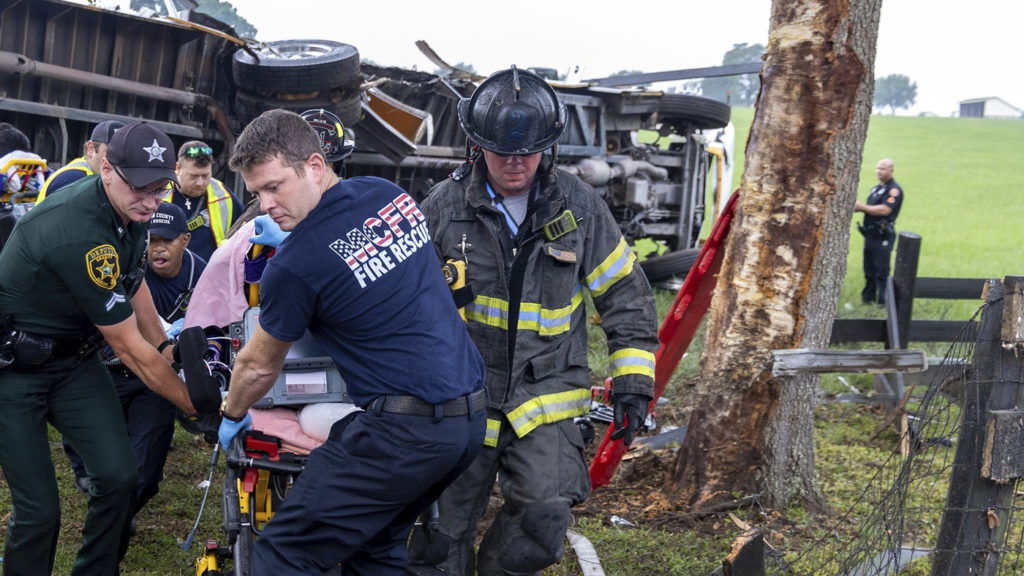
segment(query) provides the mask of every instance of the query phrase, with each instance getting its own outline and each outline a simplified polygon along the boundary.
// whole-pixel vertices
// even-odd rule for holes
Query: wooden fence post
[[[1003,283],[990,280],[986,306],[981,320],[975,354],[975,377],[964,397],[962,420],[945,509],[935,549],[932,576],[958,576],[964,574],[993,575],[997,573],[1016,482],[1002,477],[999,482],[983,477],[987,462],[989,475],[991,471],[992,440],[986,443],[990,413],[1014,410],[1024,398],[1024,391],[1020,385],[1024,364],[1014,353],[1020,342],[1003,342],[1002,336],[1006,333],[1004,317],[1021,318],[1021,297],[1003,297],[1022,293],[1024,277],[1007,277]]]
[[[893,277],[896,311],[896,322],[898,342],[891,342],[890,347],[904,349],[908,347],[917,272],[922,240],[920,235],[910,232],[900,232],[898,242]]]
[[[763,535],[760,529],[753,528],[745,532],[733,541],[731,548],[731,552],[723,562],[723,576],[764,576],[766,572],[764,557],[764,544]]]

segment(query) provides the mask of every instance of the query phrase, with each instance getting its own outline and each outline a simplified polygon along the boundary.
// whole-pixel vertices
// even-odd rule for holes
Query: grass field
[[[857,199],[864,201],[870,188],[877,183],[874,173],[875,163],[882,158],[891,158],[895,165],[895,177],[907,193],[897,223],[897,231],[915,233],[923,237],[918,275],[933,277],[982,278],[1024,274],[1024,151],[1024,121],[873,115],[871,119],[862,162]],[[852,227],[846,279],[839,309],[842,314],[846,304],[859,307],[859,292],[863,285],[861,249],[864,241]],[[742,171],[743,151],[753,114],[753,108],[734,108],[733,115],[737,136],[734,188],[739,186]],[[857,213],[852,221],[857,222],[863,217]],[[966,308],[958,307],[961,317]]]
[[[999,277],[1024,274],[1024,132],[1024,122],[964,119],[872,116],[857,195],[862,200],[874,182],[873,165],[883,156],[895,160],[896,176],[908,194],[897,227],[923,236],[920,272],[922,276],[959,277]],[[219,480],[224,466],[222,461],[195,541],[188,552],[181,550],[180,541],[189,532],[202,494],[198,484],[207,476],[210,447],[178,429],[161,492],[139,516],[139,530],[123,566],[125,576],[154,576],[188,574],[205,537],[221,537]],[[706,575],[728,552],[728,542],[739,530],[727,520],[711,534],[707,530],[671,534],[643,526],[633,531],[621,530],[589,517],[574,528],[593,541],[609,576]],[[893,446],[893,435],[883,436],[870,443],[865,440],[880,417],[867,408],[823,407],[817,426],[819,471],[834,508],[843,510],[858,491],[862,466],[851,462],[869,462],[885,455]],[[74,490],[66,463],[55,435],[52,444],[64,502],[64,518],[55,574],[68,574],[80,537],[85,498]],[[851,317],[875,312],[859,305],[861,238],[854,231],[840,311]],[[695,342],[667,394],[676,402],[685,401],[687,380],[696,372],[701,340]],[[742,172],[743,148],[754,111],[740,108],[732,112],[737,131],[735,186]],[[546,571],[547,576],[577,576],[581,573],[570,553],[561,564]],[[968,311],[915,305],[915,312],[966,318]],[[6,487],[0,482],[0,518],[7,520],[11,509]],[[781,511],[792,524],[814,523],[802,510]],[[657,297],[663,315],[675,295],[661,290]]]

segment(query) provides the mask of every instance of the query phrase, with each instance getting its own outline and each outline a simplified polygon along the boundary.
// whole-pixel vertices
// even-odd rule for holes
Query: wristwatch
[[[221,404],[219,412],[221,417],[232,422],[237,423],[242,421],[245,417],[247,413],[242,415],[241,417],[234,417],[226,413],[227,400],[226,396]]]

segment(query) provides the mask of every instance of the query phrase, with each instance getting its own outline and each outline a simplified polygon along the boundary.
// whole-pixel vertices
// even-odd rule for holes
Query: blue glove
[[[221,422],[218,432],[218,438],[223,450],[229,450],[233,439],[240,431],[251,429],[252,425],[252,420],[251,415],[247,412],[243,419],[237,422],[234,422],[226,418],[221,418]]]
[[[184,318],[180,318],[173,323],[171,325],[166,331],[167,338],[176,339],[181,332],[183,328],[184,322]]]
[[[290,234],[290,232],[283,231],[273,219],[267,214],[258,216],[254,220],[254,227],[255,235],[248,240],[252,243],[265,245],[272,247],[276,247],[282,243]]]

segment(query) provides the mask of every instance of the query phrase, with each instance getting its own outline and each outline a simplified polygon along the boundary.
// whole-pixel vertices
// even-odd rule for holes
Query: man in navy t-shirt
[[[259,196],[260,206],[289,235],[269,261],[261,281],[261,313],[258,327],[237,357],[227,397],[222,408],[221,443],[226,449],[236,434],[250,425],[247,409],[270,389],[281,370],[288,348],[308,330],[335,362],[354,403],[364,409],[336,423],[324,445],[313,452],[303,473],[254,546],[255,574],[314,574],[341,563],[354,573],[402,576],[406,566],[405,543],[413,521],[475,457],[483,443],[486,399],[483,387],[483,363],[456,310],[429,239],[424,216],[408,193],[386,180],[370,177],[342,181],[328,168],[316,134],[299,115],[275,109],[250,122],[237,141],[230,167],[241,172],[248,188]]]
[[[147,252],[149,266],[146,271],[146,280],[159,315],[166,321],[172,324],[183,318],[193,291],[206,266],[206,261],[188,248],[191,236],[187,229],[185,212],[179,207],[170,203],[163,203],[151,219],[149,242]]]

